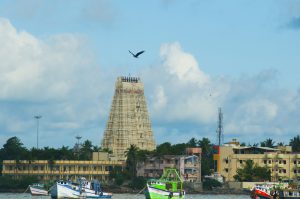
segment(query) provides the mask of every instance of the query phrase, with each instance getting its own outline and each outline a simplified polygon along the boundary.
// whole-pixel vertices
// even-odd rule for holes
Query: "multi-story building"
[[[93,160],[89,161],[69,160],[33,160],[35,161],[22,160],[18,161],[14,160],[3,160],[3,166],[2,175],[7,176],[14,176],[15,178],[19,178],[23,176],[35,176],[41,180],[53,180],[64,179],[77,180],[78,177],[84,177],[89,180],[97,179],[103,182],[108,181],[108,176],[113,167],[119,166],[120,167],[124,167],[125,163],[124,162],[104,160],[100,160],[96,152],[93,156]]]
[[[201,182],[201,164],[200,157],[201,156],[197,155],[192,154],[194,155],[167,155],[159,156],[147,157],[145,161],[141,162],[138,163],[137,170],[137,176],[141,176],[149,178],[158,178],[162,175],[164,170],[168,168],[176,168],[180,173],[184,181],[193,182]]]
[[[225,146],[216,147],[217,151],[214,155],[214,159],[216,162],[216,170],[224,177],[225,181],[234,181],[234,176],[239,168],[243,168],[243,163],[247,160],[253,160],[253,162],[259,166],[264,167],[268,167],[271,172],[271,180],[274,181],[289,179],[300,179],[300,154],[292,153],[291,146],[283,146],[274,148],[264,147],[244,146],[240,146],[239,142],[234,139],[233,141],[223,145]]]
[[[116,82],[115,91],[108,120],[104,134],[102,142],[102,148],[106,148],[112,151],[112,155],[115,156],[115,160],[126,160],[125,151],[131,146],[129,145],[134,145],[140,149],[145,150],[151,151],[155,149],[155,143],[148,113],[147,106],[144,94],[144,88],[143,84],[139,78],[135,77],[119,77]]]

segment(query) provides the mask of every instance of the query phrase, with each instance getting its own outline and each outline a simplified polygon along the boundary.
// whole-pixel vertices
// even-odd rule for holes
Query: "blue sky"
[[[33,115],[42,115],[40,122],[40,146],[48,146],[59,147],[63,145],[73,146],[76,141],[75,136],[80,135],[85,139],[90,139],[95,145],[100,143],[108,116],[113,94],[115,81],[118,76],[131,74],[140,76],[145,85],[145,91],[154,134],[158,144],[167,141],[175,143],[188,141],[192,137],[200,138],[207,137],[216,142],[217,113],[218,107],[222,107],[224,114],[224,136],[225,142],[235,137],[246,143],[254,143],[270,138],[277,142],[288,143],[291,138],[299,134],[300,125],[299,121],[300,91],[299,86],[300,36],[300,1],[293,0],[281,1],[253,1],[189,0],[185,1],[173,0],[133,1],[84,0],[80,1],[2,0],[0,4],[0,59],[0,146],[10,137],[18,136],[27,147],[36,146],[36,125]],[[129,49],[133,51],[143,50],[147,51],[138,59],[132,58],[128,52]]]

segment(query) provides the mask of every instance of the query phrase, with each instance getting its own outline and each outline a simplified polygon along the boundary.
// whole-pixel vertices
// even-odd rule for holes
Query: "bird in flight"
[[[139,52],[135,54],[133,53],[129,50],[129,51],[132,55],[133,57],[138,58],[139,55],[145,52],[144,50]]]

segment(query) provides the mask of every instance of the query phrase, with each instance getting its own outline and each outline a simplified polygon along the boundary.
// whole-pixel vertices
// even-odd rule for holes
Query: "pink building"
[[[170,168],[176,168],[180,173],[184,181],[193,182],[200,182],[201,180],[201,165],[200,156],[196,155],[164,155],[164,156],[157,157],[159,156],[151,157],[149,156],[145,161],[138,163],[137,170],[137,176],[141,176],[149,178],[159,178],[162,174],[165,169]]]

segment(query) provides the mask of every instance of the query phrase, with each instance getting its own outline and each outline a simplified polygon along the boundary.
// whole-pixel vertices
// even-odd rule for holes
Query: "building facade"
[[[110,113],[102,142],[102,148],[108,149],[112,151],[112,154],[115,158],[115,160],[120,160],[122,161],[126,159],[125,155],[125,151],[132,145],[136,145],[139,149],[152,151],[156,147],[151,126],[151,124],[148,113],[147,106],[144,94],[144,88],[143,84],[139,78],[133,77],[118,77],[116,83],[115,87],[115,91],[112,103]]]
[[[84,177],[89,180],[97,179],[102,182],[107,182],[109,179],[109,174],[111,170],[115,167],[124,167],[126,163],[118,161],[98,160],[100,156],[96,159],[98,153],[93,153],[94,159],[90,161],[66,160],[33,160],[35,161],[22,160],[18,161],[14,160],[4,160],[3,163],[2,175],[7,176],[12,176],[15,178],[20,178],[24,176],[36,176],[40,180],[51,180],[68,179],[76,181],[78,177]]]
[[[253,162],[259,166],[269,168],[271,172],[271,180],[275,182],[281,180],[300,180],[300,154],[292,153],[290,146],[280,147],[275,148],[261,147],[254,147],[240,146],[236,140],[233,141],[222,146],[216,148],[216,154],[214,154],[214,158],[216,167],[216,171],[222,175],[226,181],[234,181],[234,177],[238,168],[243,168],[243,163],[247,160],[253,160]]]
[[[172,168],[176,168],[180,173],[184,181],[193,182],[200,182],[201,180],[201,168],[200,157],[195,155],[186,156],[180,155],[182,156],[172,155],[163,155],[165,156],[157,157],[148,157],[145,161],[141,162],[138,163],[137,170],[137,176],[141,176],[149,178],[159,178],[163,173],[165,169]]]

